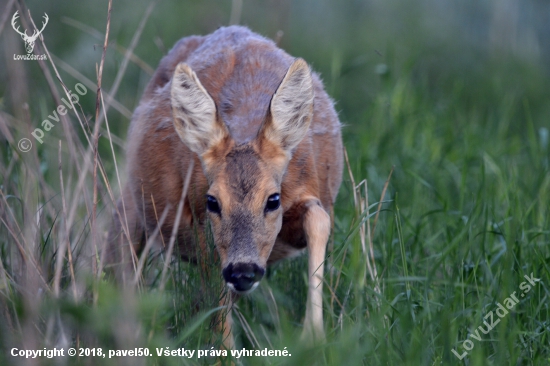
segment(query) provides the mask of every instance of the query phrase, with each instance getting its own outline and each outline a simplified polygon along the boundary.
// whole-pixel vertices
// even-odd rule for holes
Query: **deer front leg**
[[[217,314],[220,318],[220,330],[222,334],[222,347],[226,349],[226,350],[230,350],[234,348],[235,342],[232,330],[233,326],[233,322],[232,313],[234,305],[238,299],[238,295],[233,293],[229,293],[220,300],[220,306],[227,306]]]
[[[318,199],[311,199],[303,206],[307,207],[306,211],[303,217],[303,226],[307,241],[308,257],[308,291],[304,327],[301,338],[307,342],[323,341],[325,337],[323,323],[323,282],[324,266],[326,247],[330,234],[331,222],[329,214],[323,208]]]
[[[225,283],[220,283],[220,287],[216,289],[220,295],[218,304],[222,309],[218,311],[214,319],[214,329],[217,335],[221,334],[221,349],[232,350],[235,344],[232,330],[233,326],[233,316],[232,318],[233,307],[239,297],[227,288],[225,288]],[[212,291],[207,274],[211,273],[212,259],[210,255],[204,230],[202,227],[192,235],[197,235],[197,241],[199,252],[198,264],[201,269],[201,292]],[[191,226],[191,218],[189,218],[188,225]]]

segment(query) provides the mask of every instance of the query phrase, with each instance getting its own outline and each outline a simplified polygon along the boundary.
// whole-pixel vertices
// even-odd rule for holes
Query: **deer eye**
[[[218,202],[215,197],[211,196],[212,195],[207,195],[207,210],[213,213],[220,214],[221,212],[221,210]]]
[[[265,208],[265,212],[273,211],[277,210],[280,206],[280,195],[277,193],[270,196],[269,195]]]

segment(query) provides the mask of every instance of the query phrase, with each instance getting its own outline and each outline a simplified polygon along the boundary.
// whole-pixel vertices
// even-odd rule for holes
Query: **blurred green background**
[[[297,343],[305,302],[305,257],[273,266],[261,287],[240,305],[238,345],[249,348],[292,349],[292,358],[246,358],[243,364],[410,365],[549,365],[550,203],[550,2],[541,0],[289,1],[158,1],[154,3],[114,0],[102,81],[104,92],[110,93],[119,73],[122,79],[107,114],[117,163],[124,181],[124,142],[131,114],[160,59],[180,37],[208,33],[221,26],[238,23],[274,40],[292,56],[303,57],[322,77],[339,113],[349,164],[335,210],[335,229],[326,273],[325,304],[327,343],[312,349]],[[86,171],[85,195],[75,188],[80,174],[66,147],[67,133],[58,123],[38,145],[30,135],[56,106],[45,72],[36,61],[13,61],[13,54],[25,54],[22,41],[9,25],[14,11],[28,6],[38,26],[44,12],[50,17],[43,38],[64,83],[71,89],[80,81],[90,92],[80,100],[83,115],[94,121],[96,70],[101,60],[108,1],[1,1],[0,6],[0,180],[0,259],[0,364],[25,364],[8,355],[9,347],[69,345],[118,349],[126,347],[204,347],[212,333],[201,312],[217,307],[216,296],[195,295],[201,275],[191,266],[176,262],[166,291],[158,286],[158,265],[147,261],[145,283],[136,294],[123,294],[100,276],[89,278],[93,236],[105,237],[113,205],[100,178],[97,228],[90,223],[91,172]],[[54,281],[56,252],[65,234],[58,163],[58,141],[62,142],[63,171],[69,204],[77,200],[76,217],[68,235],[78,271],[74,299],[69,265],[64,264],[59,297],[46,290]],[[541,280],[481,342],[471,338],[488,314],[511,295],[531,273]],[[82,358],[75,364],[201,364],[208,361],[155,358],[150,360]],[[119,191],[107,129],[102,127],[98,153],[116,196]],[[14,258],[22,242],[27,255],[35,256],[43,283],[28,291],[26,269]],[[374,257],[372,263],[361,247],[370,245],[368,235],[360,229],[368,216],[371,229],[384,185],[394,167],[372,242]],[[367,179],[369,212],[354,201],[354,186]],[[84,152],[89,145],[73,112],[69,112],[71,127]],[[35,144],[29,154],[18,151],[16,142],[26,136]],[[460,360],[452,351],[462,354],[468,338],[475,346]],[[126,67],[125,52],[136,39],[133,55]],[[378,270],[375,281],[368,271],[367,260]],[[37,364],[62,364],[55,360],[40,359]],[[42,66],[53,71],[48,61]]]
[[[281,32],[279,45],[292,55],[305,58],[323,76],[327,89],[337,103],[342,121],[349,126],[344,133],[368,130],[366,118],[379,94],[401,78],[406,78],[417,87],[422,87],[433,102],[437,99],[439,110],[449,106],[448,99],[469,98],[464,102],[484,101],[488,109],[495,109],[501,105],[488,105],[504,98],[520,98],[528,96],[533,107],[537,108],[548,101],[545,85],[550,66],[550,28],[549,24],[550,4],[544,1],[454,1],[450,0],[392,1],[243,1],[240,13],[231,15],[232,7],[239,1],[176,1],[162,0],[154,7],[136,47],[135,54],[153,69],[177,40],[187,35],[206,34],[233,21],[275,40]],[[92,81],[96,81],[96,64],[100,62],[106,21],[107,1],[88,2],[26,1],[37,24],[45,11],[50,19],[44,33],[49,51]],[[111,46],[107,55],[104,78],[105,87],[109,88],[124,57],[113,44],[128,48],[148,6],[149,2],[115,1],[113,5],[110,38]],[[149,78],[148,72],[131,62],[125,74],[121,91],[117,98],[128,110],[133,111]],[[13,83],[8,72],[13,60],[5,45],[9,38],[19,38],[11,28],[8,20],[3,35],[2,81],[5,86],[1,91],[5,107],[11,109],[8,82]],[[37,63],[26,62],[25,67],[26,77],[34,81],[29,97],[48,93]],[[113,122],[124,128],[128,120],[113,112]],[[63,78],[69,87],[78,81],[62,71]],[[21,40],[11,40],[19,50],[23,53]],[[521,123],[514,123],[515,128],[523,130]]]

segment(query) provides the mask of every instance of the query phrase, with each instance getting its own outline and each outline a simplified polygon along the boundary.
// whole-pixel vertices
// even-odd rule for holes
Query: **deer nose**
[[[225,280],[229,285],[230,288],[239,293],[242,292],[246,292],[252,289],[254,285],[258,283],[264,275],[265,271],[264,269],[255,264],[247,263],[237,263],[235,264],[231,263],[223,269],[222,273]]]

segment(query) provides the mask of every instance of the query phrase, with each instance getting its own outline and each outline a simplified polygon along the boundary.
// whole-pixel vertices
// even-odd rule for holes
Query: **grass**
[[[366,60],[368,68],[348,49],[324,58],[328,65],[317,60],[333,98],[338,99],[349,163],[335,209],[335,223],[327,261],[324,299],[326,343],[310,348],[298,342],[305,307],[307,262],[305,256],[271,266],[259,289],[240,301],[236,319],[238,349],[287,349],[290,357],[244,357],[241,364],[330,365],[544,365],[550,362],[550,314],[549,310],[550,258],[550,201],[548,71],[536,63],[506,54],[482,54],[474,68],[461,60],[445,63],[458,54],[443,48],[428,55],[396,44],[383,51],[383,57]],[[213,364],[216,358],[156,357],[156,349],[219,350],[219,337],[212,329],[220,294],[215,291],[222,279],[214,256],[207,258],[211,272],[203,273],[199,268],[157,251],[147,258],[137,287],[128,290],[115,285],[103,271],[100,253],[119,188],[114,161],[121,169],[124,159],[120,147],[126,133],[112,113],[100,124],[97,151],[94,146],[94,119],[103,114],[100,101],[97,111],[92,87],[77,109],[81,124],[72,112],[26,154],[18,151],[17,140],[27,136],[60,102],[49,93],[32,94],[33,84],[27,79],[20,80],[27,91],[5,94],[1,112],[0,193],[0,365],[24,365],[26,360],[9,355],[13,347],[30,349],[80,347],[120,350],[146,346],[154,356],[143,358],[39,358],[35,364],[102,365],[136,364],[153,365]],[[50,63],[44,65],[38,88],[55,90],[62,98],[64,93]],[[134,56],[124,49],[114,56],[106,49],[105,72],[113,76],[112,57],[119,57],[122,65]],[[122,82],[117,95],[122,106],[134,92]],[[70,90],[74,84],[65,67],[60,74]],[[507,315],[498,317],[499,304],[510,304]],[[530,274],[541,280],[525,291]],[[29,108],[16,109],[11,102],[29,102]],[[162,270],[170,265],[166,285],[162,284]],[[203,282],[211,284],[211,291],[196,291]],[[297,37],[288,47],[303,47]],[[501,320],[488,332],[487,324]],[[509,300],[514,294],[519,301],[512,305]],[[124,72],[132,73],[133,60]],[[370,85],[362,95],[363,81]],[[306,60],[309,46],[303,45]]]

